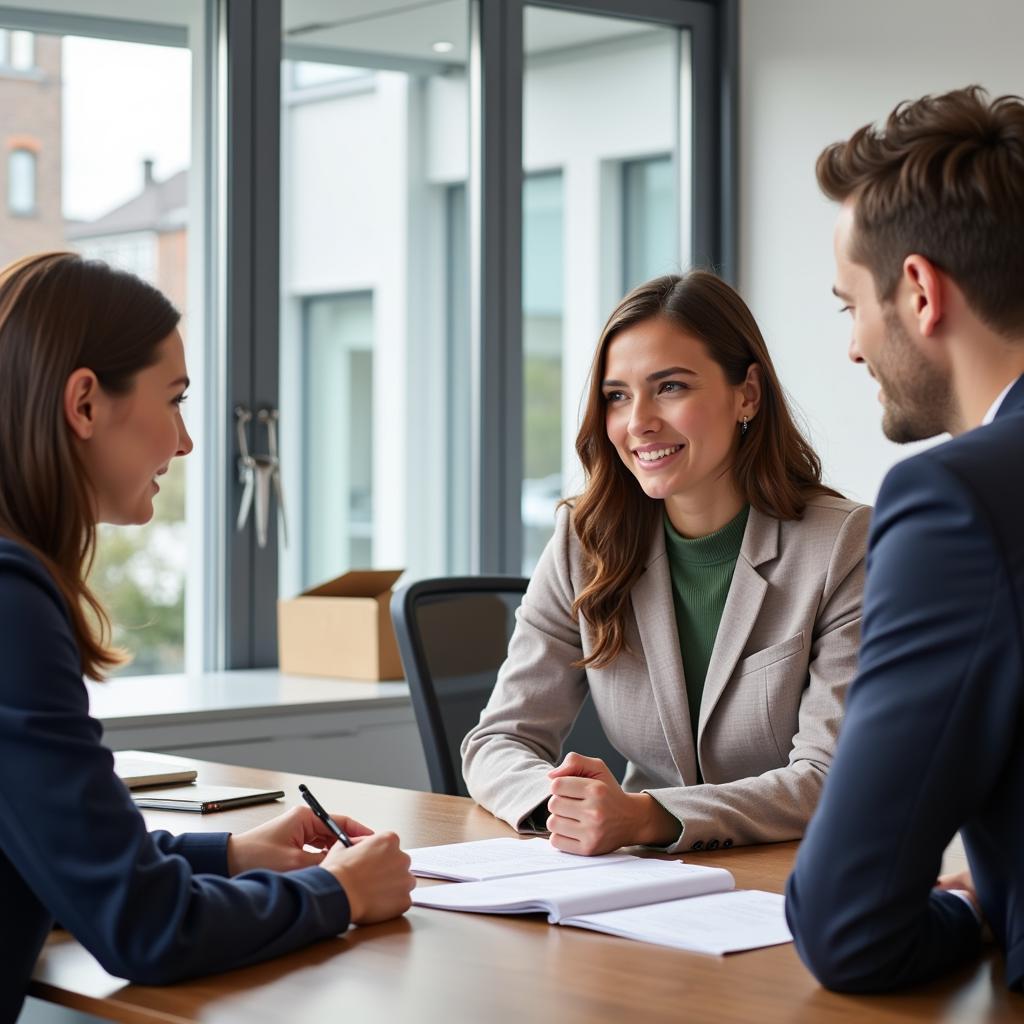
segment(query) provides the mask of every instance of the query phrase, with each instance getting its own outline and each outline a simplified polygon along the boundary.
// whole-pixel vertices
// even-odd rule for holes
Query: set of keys
[[[255,419],[266,428],[267,436],[267,454],[251,454],[248,442],[248,428],[254,416],[251,410],[240,405],[235,408],[236,427],[239,455],[238,462],[239,478],[243,491],[236,525],[238,531],[243,531],[248,521],[250,513],[254,513],[258,547],[263,548],[267,546],[271,492],[275,497],[285,547],[287,545],[287,528],[277,435],[278,410],[264,408],[255,413]]]

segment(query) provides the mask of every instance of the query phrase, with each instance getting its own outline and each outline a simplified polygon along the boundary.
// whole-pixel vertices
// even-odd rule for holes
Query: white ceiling
[[[432,62],[442,65],[464,64],[467,60],[469,17],[467,0],[284,0],[284,44],[313,47],[325,51],[336,50],[351,59],[353,53],[375,54],[392,58]],[[524,28],[525,52],[530,55],[566,47],[582,45],[649,31],[651,24],[624,19],[600,17],[533,7],[527,7]],[[439,41],[451,42],[454,48],[446,54],[435,54],[431,45]]]

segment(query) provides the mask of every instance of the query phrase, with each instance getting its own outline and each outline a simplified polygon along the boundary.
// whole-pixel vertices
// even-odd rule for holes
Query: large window
[[[70,37],[63,38],[65,163],[64,170],[64,211],[73,222],[67,232],[69,243],[90,257],[96,257],[151,281],[187,314],[187,180],[191,161],[191,55],[189,49],[101,39]],[[186,636],[185,591],[191,539],[186,523],[186,463],[175,459],[154,502],[154,520],[142,527],[102,529],[92,583],[112,614],[116,640],[133,653],[133,660],[122,673],[180,672],[184,669]],[[186,314],[182,329],[189,363],[200,361],[190,319]]]
[[[197,449],[173,468],[150,527],[103,532],[93,583],[113,612],[118,641],[137,652],[131,672],[272,665],[276,600],[351,568],[406,568],[410,577],[470,572],[530,572],[551,531],[557,501],[582,486],[574,448],[582,393],[601,325],[624,291],[646,276],[689,265],[692,239],[702,257],[720,262],[729,176],[722,174],[720,29],[715,0],[335,0],[182,0],[161,4],[116,0],[9,0],[0,10],[0,266],[29,252],[72,247],[152,280],[180,307],[192,386],[186,415]],[[270,421],[277,425],[286,524],[258,542],[252,517],[237,527],[245,467],[239,458],[235,411],[250,412],[250,453],[271,458]]]
[[[141,276],[163,290],[183,313],[181,328],[194,385],[186,416],[193,430],[202,417],[204,374],[204,327],[202,286],[203,214],[201,187],[189,184],[195,129],[194,106],[202,111],[203,98],[193,94],[194,52],[203,53],[204,6],[200,0],[184,0],[162,15],[177,23],[132,22],[135,5],[124,3],[116,39],[103,36],[113,4],[82,1],[77,10],[63,3],[59,13],[7,6],[12,22],[0,32],[0,64],[32,74],[0,76],[0,121],[15,146],[7,160],[7,209],[0,217],[0,263],[29,253],[70,248]],[[201,543],[203,511],[197,490],[202,473],[190,472],[184,460],[174,460],[154,502],[154,519],[145,527],[101,528],[90,582],[111,613],[115,642],[134,654],[126,674],[181,671],[186,666],[186,647],[202,638],[188,635],[186,602],[204,598]],[[47,31],[27,31],[33,16],[43,19]],[[202,650],[195,650],[192,664],[202,663]],[[61,33],[61,16],[67,16],[69,29]],[[31,138],[31,145],[17,146],[20,138]],[[186,580],[197,585],[186,595]]]
[[[583,482],[574,446],[590,363],[604,320],[627,289],[654,274],[678,268],[682,259],[680,209],[690,203],[678,185],[691,159],[690,146],[680,129],[681,88],[688,77],[684,32],[640,21],[526,7],[524,31],[523,159],[526,178],[523,205],[523,388],[524,478],[522,484],[522,572],[529,575],[551,531],[558,499],[578,492]]]

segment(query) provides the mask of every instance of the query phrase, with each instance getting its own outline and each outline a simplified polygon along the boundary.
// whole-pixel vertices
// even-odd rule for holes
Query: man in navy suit
[[[853,319],[850,357],[879,381],[885,435],[902,443],[950,432],[954,439],[907,460],[888,473],[878,497],[869,544],[861,653],[833,766],[787,887],[787,914],[800,956],[828,988],[852,992],[890,991],[938,977],[976,954],[986,922],[1006,957],[1006,982],[1016,990],[1024,984],[1024,99],[995,99],[975,87],[900,105],[879,128],[870,125],[825,150],[818,162],[818,181],[827,195],[842,204],[835,235],[836,294]],[[959,829],[971,872],[937,881],[943,851]]]

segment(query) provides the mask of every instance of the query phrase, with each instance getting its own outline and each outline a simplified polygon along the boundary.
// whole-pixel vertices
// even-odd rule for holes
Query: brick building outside
[[[30,253],[64,248],[66,244],[61,200],[62,148],[62,104],[61,39],[0,28],[0,202],[0,266]]]
[[[128,270],[158,287],[183,312],[186,307],[187,192],[188,172],[183,170],[162,181],[155,180],[152,160],[144,160],[142,167],[142,188],[135,196],[97,219],[87,222],[68,222],[66,226],[67,244],[87,257],[101,259],[119,268]]]

